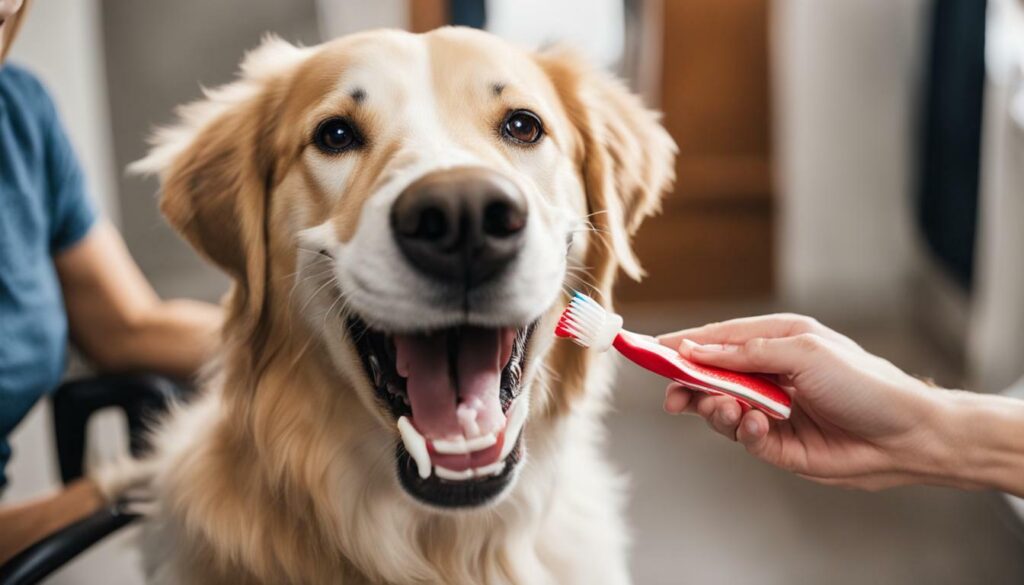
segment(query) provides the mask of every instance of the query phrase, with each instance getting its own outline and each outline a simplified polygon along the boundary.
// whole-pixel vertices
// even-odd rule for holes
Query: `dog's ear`
[[[179,125],[158,130],[152,140],[153,148],[147,157],[133,164],[130,171],[159,174],[161,182],[160,208],[167,219],[199,252],[231,275],[244,295],[243,307],[250,314],[259,313],[265,291],[267,243],[265,229],[269,190],[273,180],[273,140],[283,93],[278,90],[282,76],[305,51],[275,38],[268,38],[243,61],[239,80],[217,89],[205,92],[205,99],[179,108]]]
[[[643,274],[630,240],[644,218],[659,210],[662,193],[671,187],[675,175],[674,162],[677,149],[675,143],[659,122],[660,115],[650,110],[618,80],[592,66],[577,54],[564,48],[556,48],[537,54],[537,60],[550,78],[578,135],[579,150],[576,154],[587,195],[591,223],[607,237],[598,239],[610,252],[627,275],[639,281]]]

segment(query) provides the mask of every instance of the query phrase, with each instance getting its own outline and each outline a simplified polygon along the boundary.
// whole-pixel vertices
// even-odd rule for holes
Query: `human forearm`
[[[162,301],[135,264],[117,231],[108,222],[100,222],[80,243],[58,255],[55,260],[60,277],[70,324],[72,337],[79,349],[103,371],[147,370],[182,376],[192,375],[213,352],[222,318],[220,309],[213,305],[188,300]]]
[[[935,473],[938,482],[966,489],[994,489],[1024,497],[1024,401],[1005,397],[964,392],[948,392],[942,399],[942,411],[937,430],[938,442],[935,446],[937,466]]]
[[[216,347],[222,317],[219,307],[191,300],[172,300],[158,302],[142,311],[110,336],[110,342],[103,349],[92,352],[94,359],[101,368],[108,371],[149,370],[185,377],[192,375],[211,357]]]
[[[95,484],[88,480],[78,480],[56,493],[27,502],[0,507],[0,526],[5,527],[0,532],[0,563],[4,562],[40,539],[90,514],[103,505],[103,498]]]

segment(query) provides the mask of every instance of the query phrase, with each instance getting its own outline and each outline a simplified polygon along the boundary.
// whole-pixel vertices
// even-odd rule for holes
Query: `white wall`
[[[613,71],[622,61],[624,46],[624,8],[622,0],[561,0],[554,2],[547,0],[488,0],[486,4],[487,16],[486,30],[509,40],[535,49],[554,43],[564,43],[581,51],[595,63]]]
[[[562,42],[578,48],[600,65],[612,69],[619,65],[624,52],[624,8],[621,0],[561,0],[555,3],[544,0],[486,0],[487,30],[508,40],[529,47],[540,47],[553,42]],[[406,0],[377,0],[371,3],[348,0],[318,0],[317,5],[322,39],[327,40],[355,32],[376,28],[408,28],[408,5]]]
[[[110,131],[110,122],[103,62],[98,0],[39,0],[34,2],[8,57],[12,61],[28,67],[40,77],[52,93],[68,133],[84,168],[92,195],[109,216],[115,216],[117,208]]]
[[[321,37],[324,41],[360,31],[378,28],[407,28],[409,16],[407,0],[376,0],[372,2],[356,2],[341,0],[317,0],[317,10]]]
[[[787,302],[803,310],[826,311],[838,307],[847,312],[874,312],[876,307],[894,307],[904,300],[915,255],[911,211],[917,93],[924,47],[926,0],[859,0],[855,1],[781,0],[773,3],[773,47],[775,127],[780,212],[779,251],[780,288]]]

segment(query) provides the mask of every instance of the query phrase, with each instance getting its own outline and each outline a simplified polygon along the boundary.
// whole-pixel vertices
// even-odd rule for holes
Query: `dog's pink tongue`
[[[446,335],[395,335],[397,372],[407,378],[406,387],[412,411],[413,422],[420,433],[429,438],[448,438],[461,435],[471,438],[500,430],[505,425],[499,397],[501,371],[510,354],[514,332],[502,330],[467,327],[461,330],[455,359],[458,389],[450,374],[448,353],[449,343]]]
[[[396,335],[394,339],[396,350],[396,368],[399,374],[407,378],[406,386],[415,425],[420,433],[430,438],[442,438],[462,434],[456,414],[457,393],[449,374],[448,348],[446,336],[442,335]]]
[[[457,417],[466,436],[471,437],[500,431],[504,427],[505,417],[501,409],[499,393],[502,368],[509,359],[514,332],[506,330],[475,328],[466,328],[461,335],[457,365],[459,384],[460,403],[457,409]]]

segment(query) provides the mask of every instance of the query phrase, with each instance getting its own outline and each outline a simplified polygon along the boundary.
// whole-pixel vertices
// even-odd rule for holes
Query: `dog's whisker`
[[[344,292],[336,287],[337,292],[336,297],[334,301],[324,314],[322,324],[325,329],[327,325],[327,320],[333,313],[335,308],[339,302],[346,302]],[[341,314],[339,311],[339,317]]]
[[[291,303],[295,293],[300,285],[314,279],[321,278],[331,272],[331,269],[327,269],[313,274],[306,275],[299,279],[296,279],[291,287],[287,296],[288,303]],[[293,274],[298,274],[298,270]]]
[[[277,280],[284,280],[291,279],[307,271],[307,267],[302,267],[288,274],[278,277]],[[302,281],[314,276],[321,276],[330,272],[333,270],[333,266],[329,266],[319,271],[304,275]]]
[[[337,278],[331,278],[322,284],[311,294],[309,298],[306,302],[299,310],[300,314],[304,312],[308,307],[311,302],[328,286],[333,284],[337,284]]]
[[[593,297],[602,298],[603,294],[601,290],[593,284],[581,276],[567,272],[566,278],[575,289],[580,289],[587,294]],[[567,294],[571,297],[574,291],[563,283],[563,288],[567,289]]]
[[[314,254],[322,257],[328,260],[332,260],[335,258],[328,253],[324,249],[308,248],[301,246],[297,246],[297,249],[301,251]]]
[[[583,222],[583,226],[569,230],[570,232],[575,233],[589,232],[600,233],[610,233],[610,230],[599,228],[590,222]]]

